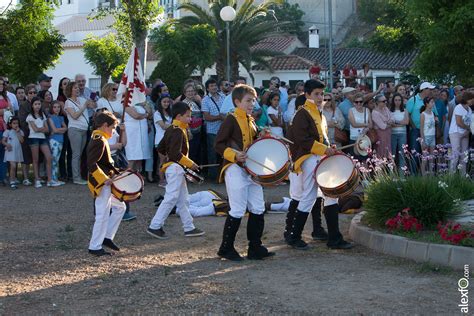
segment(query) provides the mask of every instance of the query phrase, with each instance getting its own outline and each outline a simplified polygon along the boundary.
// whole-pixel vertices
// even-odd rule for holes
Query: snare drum
[[[126,170],[116,177],[111,186],[111,192],[118,200],[126,202],[132,202],[140,198],[143,191],[144,185],[144,181],[142,176],[137,172],[133,170]]]
[[[185,176],[186,180],[192,183],[201,184],[204,182],[204,177],[203,177],[196,172],[188,168],[184,168],[185,172]]]
[[[359,183],[359,174],[355,165],[351,158],[342,153],[337,153],[334,155],[324,157],[318,164],[315,170],[315,179],[324,195],[333,198],[340,198],[351,194],[355,190]]]
[[[291,158],[289,149],[283,141],[272,137],[264,137],[257,140],[248,147],[246,151],[247,156],[253,160],[247,159],[244,166],[246,170],[251,176],[254,181],[262,185],[274,185],[284,180],[287,176],[291,168]],[[272,171],[262,166],[263,165],[273,170]],[[261,164],[253,162],[256,161]]]

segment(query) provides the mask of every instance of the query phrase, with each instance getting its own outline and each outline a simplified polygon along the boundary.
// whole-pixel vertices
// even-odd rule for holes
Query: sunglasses
[[[333,99],[322,99],[325,101],[331,101]]]
[[[37,92],[35,91],[29,91],[28,94],[37,94]]]
[[[118,88],[112,88],[112,91],[118,91]]]
[[[363,104],[363,101],[354,101],[355,104]]]
[[[387,103],[387,100],[380,100],[377,102]]]

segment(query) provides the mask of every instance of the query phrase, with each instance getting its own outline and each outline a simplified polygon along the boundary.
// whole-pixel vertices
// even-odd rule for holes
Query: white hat
[[[435,87],[435,86],[428,82],[423,82],[420,86],[420,91],[421,91],[425,89],[434,89]]]
[[[346,87],[342,89],[342,93],[344,94],[352,92],[356,90],[355,88],[351,87]]]

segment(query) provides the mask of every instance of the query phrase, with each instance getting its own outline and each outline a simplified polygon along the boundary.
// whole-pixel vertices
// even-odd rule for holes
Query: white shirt
[[[19,111],[19,104],[15,94],[11,93],[12,92],[7,91],[7,96],[12,105],[14,112]]]
[[[289,101],[287,109],[284,113],[283,117],[285,122],[289,124],[292,120],[294,116],[296,110],[295,109],[295,104],[296,98],[294,98]]]
[[[112,135],[108,140],[108,142],[109,146],[117,144],[119,140],[120,134],[114,129],[112,133]],[[117,150],[118,149],[111,149],[111,155],[115,154]]]
[[[364,112],[361,113],[356,110],[354,107],[349,109],[352,111],[354,119],[356,124],[361,124],[368,123],[368,117],[370,114],[366,108],[363,108]],[[350,139],[353,140],[357,140],[357,139],[360,135],[362,131],[365,127],[353,127],[351,123],[350,126]]]
[[[88,130],[89,121],[87,109],[82,112],[82,114],[77,118],[79,119],[75,119],[66,111],[69,122],[68,124],[68,128],[75,128],[81,130]],[[81,97],[78,97],[76,102],[74,102],[70,99],[66,100],[65,105],[65,109],[71,108],[72,109],[76,112],[80,110],[80,109],[86,101],[87,100]]]
[[[394,112],[390,112],[390,116],[391,120],[395,122],[395,121],[399,122],[404,120],[406,111],[403,112],[399,110],[395,110]],[[403,127],[392,127],[392,134],[406,134],[406,126],[401,126]]]
[[[102,109],[104,108],[111,112],[120,113],[122,113],[123,109],[122,105],[121,100],[118,99],[114,101],[110,101],[104,98],[100,98],[97,102],[97,109]]]
[[[423,129],[425,137],[426,136],[434,136],[436,135],[435,120],[433,111],[430,116],[429,114],[428,114],[424,112],[423,112],[420,114],[424,116],[424,124]]]
[[[155,127],[156,132],[155,133],[155,137],[154,144],[157,146],[163,137],[166,130],[162,128],[158,122],[163,120],[159,111],[155,111],[153,118],[153,120]],[[171,124],[172,122],[172,118],[170,117],[165,113],[165,119],[164,123]]]
[[[35,119],[32,114],[29,114],[26,119],[28,123],[30,132],[28,138],[45,139],[46,137],[44,133],[42,132],[35,132],[33,128],[31,123],[33,122],[37,128],[42,128],[44,127],[47,120],[45,116],[41,117],[39,117]]]
[[[463,104],[457,104],[455,108],[452,116],[451,121],[449,132],[449,134],[458,133],[465,133],[467,130],[458,126],[456,122],[456,116],[462,116],[463,123],[470,127],[471,123],[472,110],[468,106],[467,110],[461,105]]]
[[[271,106],[269,106],[267,110],[267,114],[271,132],[273,135],[281,137],[283,136],[283,131],[282,127],[278,126],[271,126],[271,125],[273,122],[272,117],[271,119],[270,114],[272,114],[276,117],[278,118],[278,110]]]

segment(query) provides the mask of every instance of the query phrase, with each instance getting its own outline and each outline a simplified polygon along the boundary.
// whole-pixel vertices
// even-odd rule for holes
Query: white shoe
[[[77,180],[73,181],[74,184],[81,185],[87,185],[88,182],[81,179],[82,180]]]
[[[58,182],[53,180],[47,183],[48,188],[49,187],[57,187],[62,185]]]
[[[42,186],[41,181],[37,180],[36,179],[34,187],[37,188],[41,188]]]
[[[24,179],[26,180],[22,180],[24,181],[22,182],[24,186],[31,186],[33,183],[28,179]]]
[[[65,185],[66,183],[62,181],[58,181],[60,180],[56,181],[57,182],[61,185]]]

